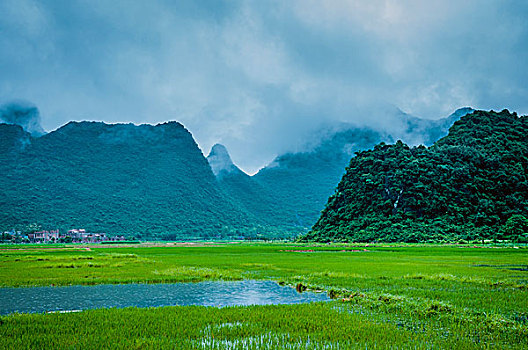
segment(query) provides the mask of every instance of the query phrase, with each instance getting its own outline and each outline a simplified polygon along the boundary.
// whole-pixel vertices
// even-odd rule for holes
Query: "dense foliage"
[[[406,241],[411,242],[432,240],[436,241],[462,239],[497,239],[526,240],[526,231],[522,223],[528,215],[528,117],[520,117],[505,110],[500,113],[477,111],[462,118],[451,127],[448,135],[429,147],[420,146],[411,148],[400,141],[392,145],[380,144],[370,150],[357,153],[351,160],[342,179],[311,232],[302,239],[321,241]]]

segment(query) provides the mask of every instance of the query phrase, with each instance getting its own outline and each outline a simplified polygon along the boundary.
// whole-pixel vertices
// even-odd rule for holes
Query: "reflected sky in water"
[[[17,312],[22,313],[37,313],[55,311],[64,311],[114,307],[118,308],[129,307],[153,307],[183,305],[192,305],[215,306],[285,304],[302,303],[329,300],[325,293],[313,293],[309,292],[299,293],[293,288],[280,286],[276,283],[271,281],[239,281],[233,282],[213,281],[194,283],[156,284],[135,284],[113,285],[46,287],[18,288],[0,288],[0,314],[4,315]]]

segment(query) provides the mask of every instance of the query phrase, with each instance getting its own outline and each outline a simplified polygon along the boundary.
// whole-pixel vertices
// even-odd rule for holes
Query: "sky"
[[[198,1],[58,0],[0,0],[0,104],[22,99],[39,107],[43,129],[51,131],[72,120],[98,120],[108,122],[158,123],[169,120],[178,120],[192,133],[204,154],[217,142],[226,146],[236,164],[249,173],[253,173],[281,153],[298,149],[320,125],[337,121],[373,126],[391,123],[385,115],[398,108],[407,113],[424,118],[445,117],[460,107],[501,110],[507,108],[522,115],[528,114],[528,2],[511,0],[380,0]]]

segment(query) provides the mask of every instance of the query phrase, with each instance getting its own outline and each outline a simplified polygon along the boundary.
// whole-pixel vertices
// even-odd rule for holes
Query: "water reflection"
[[[23,313],[76,310],[115,307],[120,308],[133,306],[138,307],[153,307],[177,305],[193,305],[216,306],[246,305],[291,304],[328,300],[327,294],[310,292],[298,293],[293,288],[280,286],[276,283],[269,281],[239,281],[233,282],[209,281],[196,283],[154,284],[99,285],[93,286],[40,287],[26,288],[0,288],[0,314],[4,315],[16,312]]]

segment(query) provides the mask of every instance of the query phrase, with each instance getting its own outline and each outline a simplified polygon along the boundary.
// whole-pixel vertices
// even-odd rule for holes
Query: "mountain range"
[[[316,145],[305,145],[305,151],[282,154],[276,158],[268,165],[251,177],[245,174],[232,163],[225,147],[218,145],[214,146],[208,158],[213,169],[218,168],[218,154],[223,154],[222,169],[217,172],[217,178],[222,187],[243,207],[269,224],[280,227],[293,233],[304,232],[315,223],[328,198],[333,192],[351,158],[355,152],[368,149],[381,142],[394,142],[399,139],[405,140],[410,143],[429,145],[447,134],[450,126],[464,115],[470,113],[474,110],[468,107],[459,109],[446,118],[435,120],[420,119],[401,112],[397,113],[393,121],[398,126],[390,131],[357,126],[347,123],[336,123],[317,130],[317,134],[324,135]]]
[[[190,132],[176,121],[156,125],[108,124],[100,122],[71,122],[50,133],[44,133],[39,123],[38,109],[29,103],[0,107],[0,169],[3,175],[0,179],[0,230],[15,229],[22,230],[35,224],[45,229],[58,228],[63,230],[80,227],[95,231],[152,239],[178,239],[250,237],[288,237],[306,232],[316,221],[325,203],[343,174],[350,158],[357,151],[370,148],[381,141],[390,142],[398,138],[406,138],[412,142],[431,143],[446,134],[451,123],[472,110],[467,107],[442,120],[423,120],[402,113],[398,118],[402,126],[397,133],[342,123],[326,126],[316,132],[324,136],[317,144],[307,145],[303,151],[283,154],[251,177],[234,165],[226,148],[216,144],[206,158],[199,149]]]

